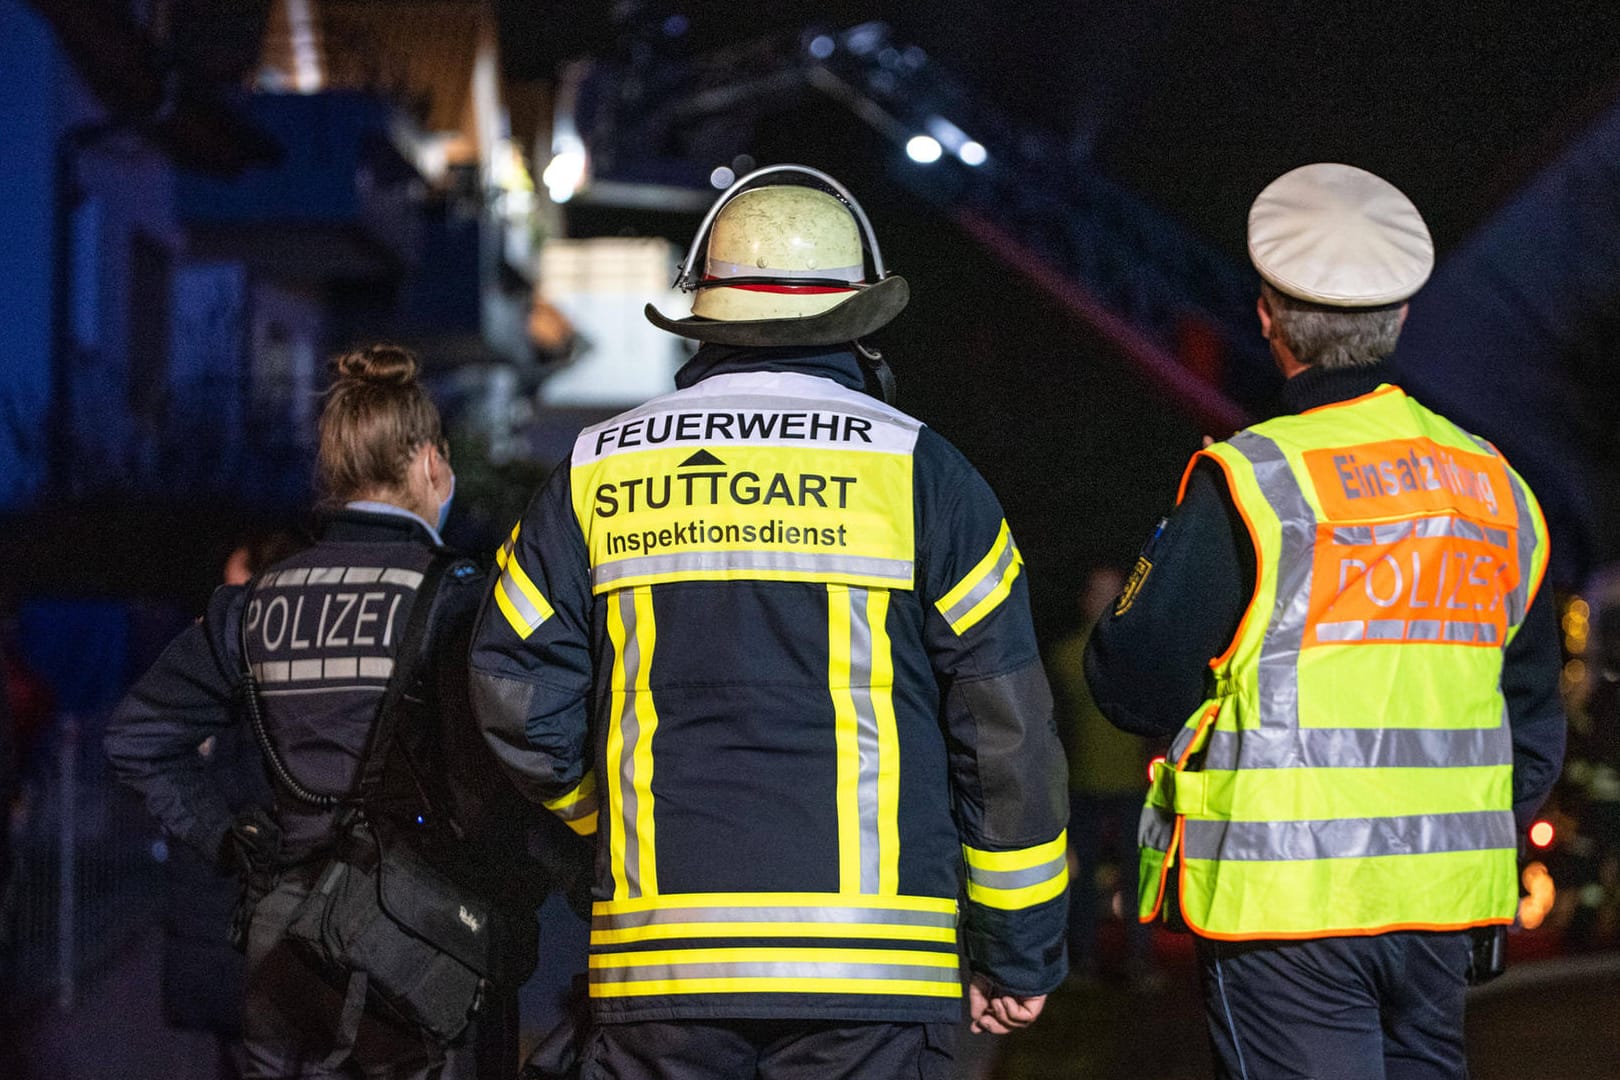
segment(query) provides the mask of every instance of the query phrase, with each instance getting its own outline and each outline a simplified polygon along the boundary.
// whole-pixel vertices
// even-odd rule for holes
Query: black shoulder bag
[[[460,1035],[478,1009],[506,951],[533,949],[533,918],[527,918],[528,942],[523,941],[523,920],[506,917],[485,897],[454,880],[384,820],[372,820],[366,810],[376,805],[405,695],[414,680],[437,588],[452,560],[437,555],[424,573],[369,742],[361,760],[353,793],[347,799],[315,793],[297,782],[270,741],[260,713],[257,688],[249,667],[247,700],[254,731],[278,783],[298,800],[324,807],[349,806],[338,822],[338,849],[289,923],[286,938],[346,993],[338,1048],[328,1062],[334,1067],[349,1054],[368,1000],[392,1017],[447,1045]]]

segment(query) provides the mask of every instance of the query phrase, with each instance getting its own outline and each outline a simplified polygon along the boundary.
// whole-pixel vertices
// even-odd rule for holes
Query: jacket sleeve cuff
[[[1039,905],[1015,910],[1003,910],[968,901],[963,938],[971,971],[989,980],[995,992],[1024,997],[1040,996],[1058,988],[1067,976],[1066,924],[1068,897],[1067,890]]]

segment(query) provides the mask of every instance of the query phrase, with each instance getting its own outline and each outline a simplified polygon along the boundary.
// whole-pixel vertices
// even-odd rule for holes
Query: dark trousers
[[[732,1020],[613,1023],[600,1025],[592,1035],[580,1080],[948,1080],[955,1026],[944,1024],[779,1020]]]
[[[1448,932],[1396,932],[1366,937],[1234,943],[1200,939],[1199,950],[1207,1019],[1219,1077],[1240,1080],[1465,1080],[1467,1074],[1463,1026],[1465,989],[1472,942],[1468,931]]]
[[[308,895],[309,885],[303,880],[285,879],[255,907],[248,935],[243,1080],[329,1080],[364,1077],[368,1080],[440,1080],[471,1075],[469,1053],[459,1048],[448,1055],[424,1037],[367,1014],[362,1019],[352,1053],[334,1068],[323,1063],[335,1048],[343,1009],[343,995],[326,983],[284,939],[285,930],[300,902]]]
[[[1127,967],[1147,961],[1151,946],[1150,927],[1137,919],[1135,899],[1138,850],[1136,832],[1143,801],[1141,793],[1097,794],[1070,791],[1071,815],[1068,830],[1069,843],[1075,857],[1075,875],[1071,884],[1068,924],[1068,943],[1071,971],[1080,976],[1092,975],[1097,967],[1099,898],[1096,885],[1098,867],[1105,859],[1119,865],[1125,885],[1126,907],[1124,914],[1125,960]]]

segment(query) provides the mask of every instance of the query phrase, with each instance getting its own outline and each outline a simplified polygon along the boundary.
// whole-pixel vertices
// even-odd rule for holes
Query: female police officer
[[[318,475],[325,509],[316,545],[270,568],[246,586],[219,589],[204,619],[178,637],[122,703],[110,726],[105,748],[122,779],[140,791],[166,831],[211,856],[231,859],[245,836],[260,837],[259,865],[268,864],[269,890],[253,909],[247,937],[249,971],[245,1025],[246,1077],[369,1075],[435,1077],[461,1071],[439,1046],[370,1012],[343,1023],[343,998],[282,937],[332,847],[338,810],[299,797],[296,787],[338,795],[349,794],[394,668],[413,605],[431,563],[447,558],[438,534],[455,485],[437,410],[417,378],[415,357],[401,348],[376,346],[340,356],[320,420]],[[276,784],[273,821],[235,830],[225,799],[199,767],[196,746],[212,732],[238,722],[237,691],[249,669],[257,686],[263,728],[287,775]],[[439,576],[414,681],[445,729],[472,731],[465,708],[464,643],[483,584],[472,564],[458,560]],[[520,825],[508,824],[509,851],[521,851]],[[280,832],[275,851],[264,851],[263,838]],[[489,810],[488,791],[470,800]]]

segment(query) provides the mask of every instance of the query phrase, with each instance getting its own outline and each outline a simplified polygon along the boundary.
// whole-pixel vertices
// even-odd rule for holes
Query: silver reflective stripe
[[[593,915],[592,928],[599,931],[659,925],[697,923],[815,923],[945,927],[956,927],[957,919],[954,913],[860,907],[826,906],[772,906],[697,907],[676,908]]]
[[[1455,537],[1476,540],[1485,540],[1484,531],[1481,526],[1469,519],[1446,515],[1423,518],[1418,523],[1417,535],[1422,538]]]
[[[1525,491],[1514,475],[1508,473],[1508,482],[1513,494],[1519,521],[1517,533],[1518,543],[1519,580],[1517,585],[1507,596],[1507,619],[1509,627],[1516,627],[1522,624],[1527,612],[1531,579],[1534,574],[1534,558],[1536,542],[1536,529]]]
[[[1251,463],[1257,484],[1280,522],[1281,549],[1275,563],[1277,569],[1276,602],[1266,629],[1258,663],[1259,715],[1263,724],[1298,727],[1299,707],[1297,660],[1303,646],[1309,611],[1317,520],[1284,453],[1274,441],[1248,430],[1235,436],[1229,444]]]
[[[678,573],[697,573],[728,570],[817,574],[845,574],[890,581],[909,589],[913,579],[914,565],[911,561],[802,552],[766,551],[709,551],[618,559],[600,564],[592,569],[592,584],[598,586],[632,577]]]
[[[602,427],[620,427],[624,422],[664,413],[780,412],[822,412],[856,416],[915,433],[922,426],[921,422],[905,415],[887,411],[844,398],[830,397],[803,398],[786,394],[778,395],[756,393],[728,395],[678,395],[628,411]]]
[[[1067,854],[1062,854],[1044,864],[1020,870],[998,871],[982,869],[968,865],[968,877],[974,883],[984,887],[1007,890],[1041,884],[1052,879],[1066,867]]]
[[[269,572],[260,579],[259,587],[267,588],[301,586],[308,584],[366,584],[380,582],[405,585],[414,589],[421,583],[422,573],[395,568],[352,566],[294,568]]]
[[[1511,735],[1505,724],[1496,727],[1457,729],[1359,728],[1251,729],[1240,733],[1222,730],[1212,732],[1201,762],[1202,770],[1306,768],[1420,768],[1512,765]]]
[[[1484,643],[1491,644],[1497,644],[1497,629],[1494,624],[1486,623],[1477,623],[1478,633],[1477,640]]]
[[[855,714],[858,753],[857,793],[860,857],[860,891],[870,895],[879,891],[879,752],[877,720],[872,699],[872,633],[867,614],[868,590],[850,587],[846,593],[849,605],[850,645],[850,692]]]
[[[1366,640],[1386,640],[1399,641],[1403,639],[1406,623],[1402,620],[1372,620],[1367,623]]]
[[[1510,545],[1507,531],[1484,526],[1470,519],[1446,515],[1376,525],[1336,526],[1332,531],[1332,542],[1339,545],[1360,546],[1392,544],[1414,536],[1421,538],[1454,537],[1486,541],[1496,546],[1505,548]]]
[[[996,562],[967,593],[943,613],[947,622],[954,625],[995,590],[1006,571],[1015,558],[1017,550],[1011,536],[1007,533],[1005,546],[1001,555]]]
[[[1408,624],[1407,641],[1434,641],[1440,638],[1442,623],[1438,620],[1411,620]]]
[[[394,660],[385,656],[364,656],[302,659],[293,661],[263,661],[253,663],[254,676],[261,683],[279,683],[293,681],[351,681],[357,678],[372,679],[387,679],[392,675]]]
[[[545,622],[547,615],[536,607],[514,576],[513,570],[516,564],[509,560],[507,570],[503,573],[499,583],[507,599],[531,632]]]
[[[395,661],[390,657],[361,657],[359,661],[359,676],[367,678],[388,678],[392,676]]]
[[[1366,635],[1366,624],[1360,620],[1318,623],[1316,627],[1317,638],[1322,641],[1361,641]]]
[[[832,278],[847,281],[853,286],[862,282],[865,272],[864,265],[858,264],[850,266],[808,269],[774,268],[765,269],[753,264],[744,264],[709,258],[705,264],[707,274],[712,277],[723,278],[748,277],[795,278]]]
[[[918,980],[932,982],[955,982],[958,977],[956,966],[802,961],[749,961],[714,963],[662,963],[624,967],[591,967],[590,980],[596,983],[619,983],[646,980],[701,980],[735,978],[899,980]]]
[[[1444,639],[1449,642],[1457,642],[1470,643],[1474,641],[1476,636],[1476,624],[1471,622],[1449,622],[1445,624]]]
[[[621,781],[621,805],[618,812],[623,823],[624,843],[623,861],[625,876],[625,895],[632,898],[641,897],[638,821],[638,797],[635,785],[636,751],[640,736],[639,717],[637,711],[637,681],[641,662],[640,645],[636,630],[635,593],[627,589],[610,598],[609,603],[618,603],[624,628],[622,705],[620,711],[621,751],[619,766]]]
[[[1378,525],[1373,527],[1373,542],[1377,544],[1391,544],[1407,539],[1414,532],[1414,523],[1410,520]]]
[[[551,809],[551,812],[563,821],[577,821],[599,811],[598,796],[594,793],[581,798],[571,805],[560,809]]]
[[[1395,817],[1272,822],[1187,820],[1183,835],[1183,849],[1187,858],[1262,861],[1301,860],[1398,855],[1516,848],[1516,831],[1512,811],[1480,811]]]

